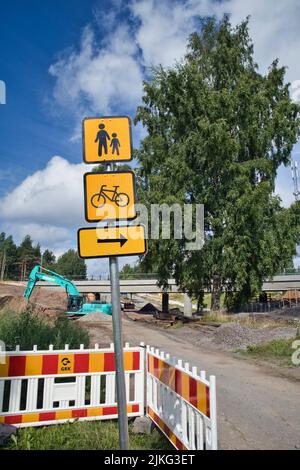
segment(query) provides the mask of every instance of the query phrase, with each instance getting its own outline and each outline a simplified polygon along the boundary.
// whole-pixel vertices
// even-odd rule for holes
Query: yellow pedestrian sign
[[[86,163],[95,163],[119,161],[130,161],[132,158],[132,144],[131,125],[129,117],[123,116],[119,116],[117,117],[84,118],[83,123],[83,158]]]
[[[114,256],[118,256],[140,255],[146,253],[145,227],[141,225],[127,225],[129,226],[89,228],[82,228],[78,230],[78,253],[81,258],[98,258]]]
[[[84,178],[85,219],[89,222],[107,220],[131,220],[136,217],[135,202],[135,176],[133,172],[117,172],[85,173]]]

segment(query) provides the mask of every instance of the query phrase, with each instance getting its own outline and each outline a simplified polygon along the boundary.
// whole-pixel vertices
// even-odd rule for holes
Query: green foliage
[[[70,250],[61,256],[56,264],[55,255],[51,250],[47,249],[41,254],[40,244],[34,245],[30,236],[26,235],[18,248],[13,240],[12,236],[7,236],[3,231],[0,235],[0,278],[3,273],[3,279],[20,279],[24,274],[25,267],[25,277],[28,276],[33,267],[41,262],[44,268],[56,271],[60,274],[71,277],[85,279],[86,275],[86,268],[85,261],[79,258],[76,251]]]
[[[182,287],[202,304],[205,289],[211,290],[211,279],[215,278],[221,280],[213,287],[212,306],[217,305],[216,296],[220,296],[221,288],[227,290],[226,305],[231,310],[237,309],[260,291],[264,278],[272,276],[290,264],[299,242],[300,203],[295,203],[288,209],[282,208],[280,199],[273,194],[278,169],[281,164],[288,165],[292,149],[299,135],[299,106],[290,100],[289,85],[285,83],[285,67],[279,67],[277,59],[272,63],[266,76],[260,74],[253,58],[253,48],[246,20],[233,29],[225,16],[220,23],[210,19],[203,22],[201,32],[190,35],[187,56],[173,68],[155,67],[151,82],[144,84],[143,106],[137,109],[136,122],[141,122],[148,132],[136,154],[140,167],[139,201],[149,205],[155,203],[204,204],[205,245],[202,250],[187,252],[181,240],[149,240],[149,249],[144,264],[151,270],[158,272],[161,286],[173,275]]]
[[[113,171],[132,171],[132,167],[130,165],[126,164],[118,164],[116,165],[112,164],[113,167]],[[107,165],[104,163],[102,163],[98,165],[94,167],[93,166],[92,172],[97,173],[103,172],[107,171]]]
[[[7,448],[11,450],[111,450],[115,450],[119,449],[118,427],[117,421],[94,422],[79,422],[35,428],[18,429],[17,437],[13,438]],[[169,450],[173,448],[164,436],[156,430],[150,435],[140,435],[132,433],[132,425],[129,426],[130,450]]]
[[[37,244],[33,247],[33,242],[30,236],[26,235],[17,250],[17,255],[19,262],[26,261],[26,273],[28,274],[36,264],[39,264],[41,260],[41,253],[40,246],[41,245]]]
[[[85,279],[87,270],[85,262],[83,259],[79,258],[77,252],[71,249],[58,258],[57,262],[51,269],[60,274],[69,278],[76,278]]]
[[[22,350],[31,350],[33,345],[37,345],[38,349],[47,349],[51,343],[55,349],[63,349],[65,344],[69,344],[71,348],[79,348],[80,344],[89,345],[89,337],[88,332],[84,329],[76,322],[72,322],[64,315],[59,317],[55,320],[54,324],[50,324],[29,309],[27,309],[19,315],[9,311],[3,312],[0,317],[0,339],[5,343],[7,350],[14,350],[18,344]]]
[[[17,271],[17,247],[14,242],[12,236],[7,236],[3,231],[0,235],[0,260],[1,272],[3,269],[3,275],[4,279],[10,278],[14,277]]]
[[[140,268],[139,265],[135,266],[131,266],[130,264],[125,264],[120,272],[120,279],[136,279],[136,274],[140,272]]]
[[[56,259],[54,253],[50,250],[46,249],[43,253],[42,259],[42,263],[44,268],[52,270],[52,269],[54,266]]]
[[[292,363],[292,355],[295,350],[291,347],[295,339],[278,339],[272,341],[256,345],[252,345],[248,346],[246,350],[242,350],[238,351],[243,355],[264,360],[274,360],[279,361],[280,364],[291,367],[299,367]],[[299,334],[297,337],[299,338]]]

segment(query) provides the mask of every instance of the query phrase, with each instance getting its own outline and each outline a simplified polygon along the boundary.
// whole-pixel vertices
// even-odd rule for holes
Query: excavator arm
[[[28,300],[30,297],[34,289],[37,282],[41,280],[43,281],[52,282],[57,285],[63,287],[70,296],[80,296],[80,295],[76,287],[71,281],[64,277],[52,271],[46,269],[41,266],[36,265],[32,270],[29,276],[29,279],[24,293],[24,297]]]

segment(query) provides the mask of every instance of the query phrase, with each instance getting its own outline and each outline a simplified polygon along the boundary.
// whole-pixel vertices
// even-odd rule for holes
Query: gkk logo
[[[4,81],[0,80],[0,104],[6,104],[6,86]]]
[[[71,362],[68,358],[63,358],[61,361],[62,366],[61,367],[61,371],[70,371],[71,369],[72,368],[68,365],[72,363]]]

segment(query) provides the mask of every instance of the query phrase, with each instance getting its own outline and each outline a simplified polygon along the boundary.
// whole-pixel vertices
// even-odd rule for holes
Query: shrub
[[[33,310],[27,309],[18,315],[14,312],[8,311],[2,314],[0,318],[0,338],[5,344],[7,350],[14,350],[18,344],[21,350],[31,350],[33,345],[37,345],[38,349],[47,349],[52,343],[55,349],[63,349],[65,344],[69,344],[70,348],[77,348],[83,343],[86,348],[89,344],[89,337],[88,332],[84,329],[76,322],[70,320],[64,315],[58,317],[52,325],[44,319],[40,317]]]

